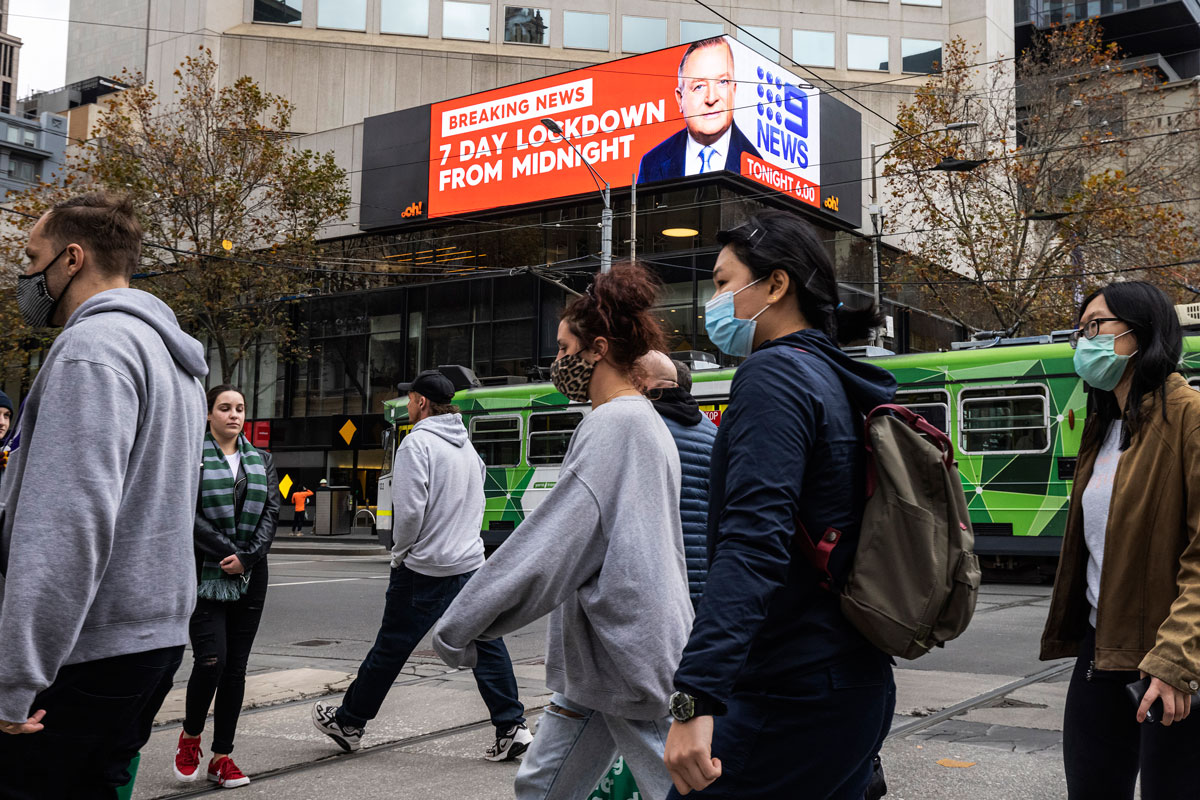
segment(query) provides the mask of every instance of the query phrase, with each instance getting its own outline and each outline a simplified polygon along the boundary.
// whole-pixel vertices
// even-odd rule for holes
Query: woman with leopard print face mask
[[[471,666],[475,661],[474,640],[500,637],[552,612],[546,661],[547,685],[555,692],[516,777],[516,797],[520,800],[587,796],[619,754],[624,756],[644,797],[661,800],[672,783],[661,758],[669,723],[667,704],[672,676],[692,622],[678,504],[681,477],[677,449],[665,424],[636,387],[635,364],[644,353],[663,346],[663,334],[650,310],[656,302],[658,283],[639,265],[622,265],[603,275],[564,310],[558,332],[559,351],[552,372],[555,387],[570,399],[593,405],[573,436],[555,487],[463,589],[435,629],[434,645],[450,666]]]

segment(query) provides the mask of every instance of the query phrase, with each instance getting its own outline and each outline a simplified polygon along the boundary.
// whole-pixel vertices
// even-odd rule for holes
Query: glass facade
[[[380,0],[381,6],[380,29],[382,33],[422,36],[428,36],[429,0]]]
[[[744,44],[772,61],[779,62],[780,28],[748,25],[742,25],[738,30],[736,38]]]
[[[254,0],[252,12],[252,21],[300,26],[302,19],[302,12],[303,0]]]
[[[855,34],[847,34],[847,68],[852,70],[889,71],[889,39],[885,36],[875,36]]]
[[[796,63],[804,65],[833,68],[835,64],[835,36],[833,32],[798,30],[793,30],[793,45],[792,56]]]
[[[446,0],[443,4],[443,38],[489,41],[492,10],[490,5],[452,0]]]
[[[1122,12],[1175,1],[1177,0],[1014,0],[1015,20],[1017,24],[1030,22],[1039,27],[1047,27],[1057,24],[1064,24],[1094,16]]]
[[[571,11],[563,11],[563,46],[567,48],[599,50],[605,51],[609,50],[609,34],[610,18],[609,14]]]
[[[504,39],[505,43],[531,44],[548,46],[550,42],[550,25],[551,13],[549,9],[509,6],[504,6]]]
[[[903,72],[927,74],[940,71],[942,59],[942,42],[937,40],[912,39],[904,38],[901,41],[902,66]]]
[[[700,22],[695,21],[681,20],[680,25],[680,43],[687,43],[724,35],[724,27],[722,23]]]
[[[337,0],[333,2],[323,0],[318,4],[317,21],[318,27],[361,31],[366,29],[366,14],[367,0]]]
[[[667,23],[666,19],[631,16],[622,16],[622,51],[629,53],[643,53],[665,48],[667,44]]]

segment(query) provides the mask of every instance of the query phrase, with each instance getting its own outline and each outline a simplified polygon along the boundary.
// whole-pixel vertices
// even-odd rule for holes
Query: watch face
[[[685,693],[678,691],[672,694],[669,703],[669,709],[671,714],[676,720],[683,721],[689,720],[695,716],[694,700],[691,696]]]

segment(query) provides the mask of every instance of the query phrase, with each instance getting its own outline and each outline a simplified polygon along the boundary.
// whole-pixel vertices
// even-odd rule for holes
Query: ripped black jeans
[[[215,694],[214,737],[208,751],[227,754],[232,752],[237,723],[244,695],[247,664],[263,611],[268,583],[267,559],[263,558],[253,567],[246,594],[236,602],[224,602],[199,599],[190,621],[189,633],[194,655],[194,662],[187,688],[184,730],[190,736],[198,735],[203,731],[208,711]]]

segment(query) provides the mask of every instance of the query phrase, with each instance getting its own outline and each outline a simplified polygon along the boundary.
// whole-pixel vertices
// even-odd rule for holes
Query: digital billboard
[[[362,227],[369,229],[592,193],[596,188],[584,159],[617,190],[636,183],[649,186],[714,172],[734,173],[856,227],[860,223],[861,125],[858,113],[727,35],[369,119],[365,125]],[[559,137],[541,122],[551,118],[564,132]],[[836,122],[835,129],[825,131],[825,116]]]

